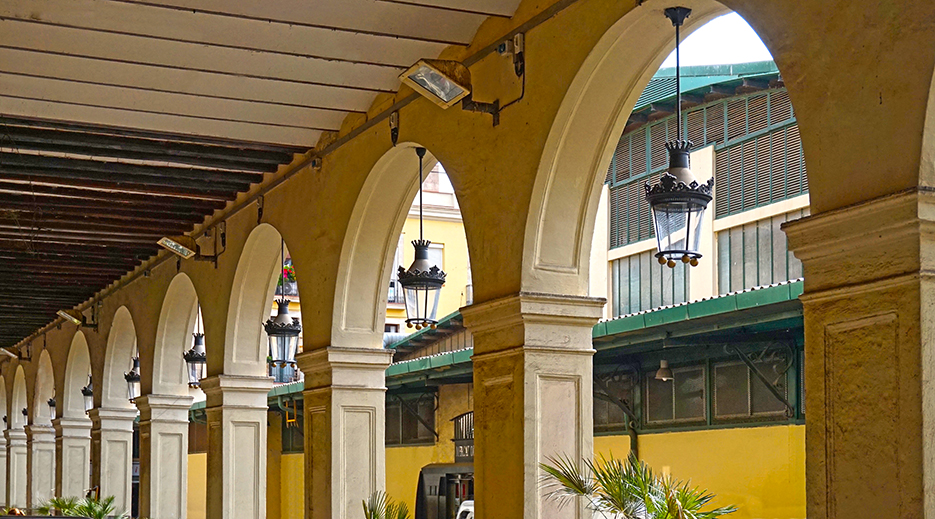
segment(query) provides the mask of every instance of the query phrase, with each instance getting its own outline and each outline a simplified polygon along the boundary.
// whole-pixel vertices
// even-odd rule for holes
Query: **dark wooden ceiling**
[[[254,143],[0,116],[0,346],[11,346],[53,320],[60,309],[69,309],[85,301],[161,249],[155,242],[163,236],[187,233],[197,224],[281,165],[291,163],[294,154],[308,150],[293,146]]]

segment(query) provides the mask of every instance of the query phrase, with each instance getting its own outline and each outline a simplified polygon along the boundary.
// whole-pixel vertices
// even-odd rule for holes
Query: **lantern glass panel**
[[[93,393],[89,394],[84,394],[83,397],[84,397],[85,409],[86,412],[90,411],[93,407]]]
[[[200,386],[200,382],[205,376],[206,361],[187,361],[189,382],[189,386],[194,387]]]
[[[128,400],[133,401],[140,396],[140,383],[139,379],[134,381],[127,381],[128,387]]]
[[[661,201],[653,205],[652,210],[658,250],[669,257],[678,258],[687,255],[694,257],[699,255],[699,243],[701,235],[703,218],[706,205],[691,199],[675,199],[677,200]]]
[[[275,365],[294,364],[298,340],[298,334],[295,335],[269,335],[270,356],[273,364]]]
[[[437,313],[440,297],[440,287],[423,286],[410,286],[404,287],[406,308],[408,320],[418,324],[431,324],[437,322]]]

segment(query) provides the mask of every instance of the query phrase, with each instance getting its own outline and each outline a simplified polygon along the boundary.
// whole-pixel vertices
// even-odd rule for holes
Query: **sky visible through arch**
[[[681,47],[681,66],[730,64],[772,60],[772,56],[750,25],[738,13],[729,13],[713,20],[700,28],[683,40]],[[673,50],[660,68],[675,67],[675,54]]]

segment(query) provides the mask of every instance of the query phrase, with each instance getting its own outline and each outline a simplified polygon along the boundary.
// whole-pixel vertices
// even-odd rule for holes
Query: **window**
[[[422,393],[407,395],[387,395],[386,410],[386,445],[397,445],[427,443],[434,443],[435,411],[435,393]],[[413,413],[418,413],[419,417],[432,428],[427,428]]]
[[[713,367],[714,389],[714,416],[717,420],[772,416],[783,417],[785,406],[769,389],[764,382],[751,371],[744,362],[730,362],[717,363]],[[785,396],[787,395],[785,370],[788,366],[787,360],[780,359],[755,363],[760,372]]]
[[[671,381],[655,380],[655,371],[647,372],[644,377],[645,383],[645,400],[644,409],[645,423],[653,425],[663,425],[667,423],[702,422],[706,421],[706,397],[705,393],[706,381],[704,366],[690,366],[672,369],[674,377]]]
[[[614,375],[603,378],[613,399],[603,393],[596,384],[594,388],[593,419],[595,430],[600,431],[622,430],[626,428],[627,415],[614,399],[622,400],[633,410],[633,392],[634,382],[632,377],[625,375]]]
[[[387,333],[399,333],[400,328],[400,324],[394,324],[386,323],[384,326],[384,332]]]
[[[428,252],[428,259],[431,265],[437,266],[444,271],[444,244],[434,242],[430,244]]]

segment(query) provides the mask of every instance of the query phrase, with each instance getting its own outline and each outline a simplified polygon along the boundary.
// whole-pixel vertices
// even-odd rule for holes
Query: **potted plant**
[[[735,506],[726,506],[702,512],[715,495],[672,477],[655,475],[649,466],[632,455],[625,461],[602,455],[595,460],[585,460],[580,464],[568,457],[548,458],[548,463],[539,464],[545,473],[540,480],[548,499],[555,500],[564,505],[580,497],[586,500],[588,509],[606,519],[714,519],[736,511]]]

